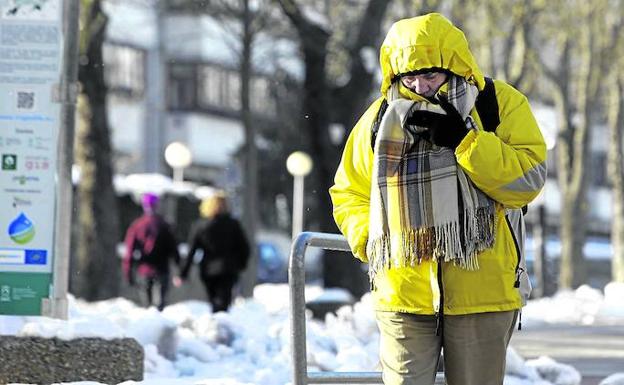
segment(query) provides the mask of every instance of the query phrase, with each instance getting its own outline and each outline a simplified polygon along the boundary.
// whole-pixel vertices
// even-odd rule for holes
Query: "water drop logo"
[[[2,154],[2,162],[1,169],[4,170],[8,170],[13,171],[17,169],[17,156],[13,154]]]
[[[35,234],[35,230],[34,226],[24,213],[21,213],[9,226],[8,231],[9,237],[15,242],[22,245],[27,243],[31,241]]]

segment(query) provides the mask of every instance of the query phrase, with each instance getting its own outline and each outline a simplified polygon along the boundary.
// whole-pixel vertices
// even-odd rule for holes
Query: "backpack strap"
[[[480,91],[475,102],[475,107],[483,125],[484,130],[488,132],[494,132],[500,123],[499,110],[493,78],[485,77],[485,85],[484,90]]]
[[[475,102],[475,107],[483,125],[484,130],[487,132],[495,132],[500,122],[499,110],[493,78],[485,77],[485,87],[479,94]],[[528,210],[528,205],[526,205],[521,208],[523,215],[526,215]]]

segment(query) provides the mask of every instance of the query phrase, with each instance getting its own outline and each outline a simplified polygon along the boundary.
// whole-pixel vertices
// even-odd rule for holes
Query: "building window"
[[[178,110],[187,110],[197,108],[196,86],[197,80],[196,66],[192,64],[183,64],[173,63],[168,66],[169,70],[168,98],[169,100],[168,104],[171,109]]]
[[[240,76],[238,72],[231,71],[227,71],[227,75],[224,77],[227,79],[227,83],[223,85],[225,90],[224,95],[224,102],[223,107],[236,111],[238,111],[242,108],[241,101],[241,87]]]
[[[239,113],[242,107],[241,96],[241,81],[239,71],[209,64],[187,64],[177,63],[170,66],[170,91],[169,95],[171,108],[178,109],[192,109],[218,111],[229,113]],[[250,107],[253,113],[267,117],[276,117],[276,110],[275,97],[272,92],[271,79],[264,77],[255,76],[251,78],[250,91]]]
[[[212,106],[217,106],[219,103],[220,88],[215,86],[219,84],[219,72],[217,68],[209,66],[203,66],[199,68],[198,91],[199,108],[204,108]]]
[[[237,72],[214,66],[204,65],[199,68],[199,104],[201,108],[217,108],[230,111],[239,111],[241,106],[240,97],[240,79]]]
[[[269,79],[262,77],[253,77],[251,83],[251,89],[250,93],[251,105],[251,110],[259,115],[270,116],[276,116],[275,101],[271,91],[271,84]]]
[[[110,43],[104,43],[103,48],[104,71],[105,81],[110,91],[114,93],[118,93],[133,97],[139,97],[143,95],[145,87],[145,53],[143,50],[127,46]]]

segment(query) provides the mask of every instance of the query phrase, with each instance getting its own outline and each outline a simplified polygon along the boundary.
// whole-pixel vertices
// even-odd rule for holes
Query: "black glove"
[[[421,135],[438,146],[455,149],[469,131],[464,120],[457,110],[444,98],[440,98],[440,105],[447,114],[442,114],[424,110],[419,110],[415,111],[406,119],[406,124],[411,125],[415,125],[429,129]]]

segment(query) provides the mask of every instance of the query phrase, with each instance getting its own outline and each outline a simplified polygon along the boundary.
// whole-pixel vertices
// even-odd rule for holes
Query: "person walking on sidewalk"
[[[380,51],[382,77],[381,96],[366,111],[350,133],[330,191],[336,223],[347,238],[354,255],[368,264],[372,295],[380,336],[380,358],[385,385],[433,385],[442,349],[447,385],[486,385],[503,384],[506,350],[521,308],[527,299],[530,289],[522,253],[523,223],[521,208],[537,196],[544,184],[546,175],[546,146],[526,97],[506,82],[485,78],[476,63],[464,34],[442,15],[435,13],[397,21],[389,30]]]
[[[170,263],[171,259],[178,267],[180,263],[180,258],[177,247],[177,242],[170,226],[158,212],[159,197],[152,193],[147,193],[142,196],[143,215],[134,221],[128,229],[125,238],[124,275],[131,286],[139,286],[142,301],[149,306],[156,304],[153,294],[154,288],[158,287],[160,293],[157,306],[159,310],[163,310],[166,304],[166,299],[170,286]]]
[[[189,251],[181,275],[182,280],[187,279],[197,251],[202,255],[200,265],[200,277],[205,287],[213,312],[227,311],[231,303],[233,287],[237,283],[239,275],[246,267],[250,252],[248,242],[239,221],[232,217],[227,209],[226,194],[219,192],[208,198],[204,199],[200,205],[201,218],[193,224],[189,238]]]

